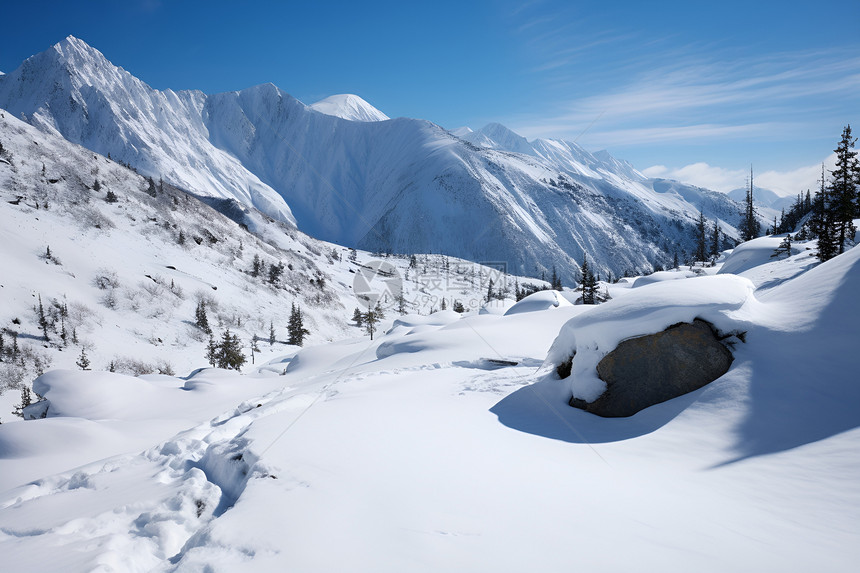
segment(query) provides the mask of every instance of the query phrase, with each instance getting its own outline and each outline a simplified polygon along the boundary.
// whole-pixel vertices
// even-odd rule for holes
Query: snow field
[[[634,289],[618,289],[616,299],[599,307],[568,306],[511,314],[404,316],[374,342],[357,340],[308,348],[272,363],[288,367],[285,376],[253,376],[206,370],[184,381],[161,377],[132,382],[123,391],[145,411],[151,392],[200,394],[209,405],[193,413],[177,400],[175,412],[186,414],[188,427],[142,451],[85,465],[6,492],[0,528],[14,565],[39,546],[48,570],[109,570],[119,546],[147,569],[174,571],[370,570],[375,571],[520,570],[567,571],[572,565],[597,572],[631,568],[672,571],[805,570],[851,571],[857,558],[860,458],[857,454],[859,389],[850,374],[859,366],[844,330],[856,322],[859,309],[851,294],[860,278],[860,251],[851,251],[796,278],[792,258],[781,262],[786,281],[757,295],[751,281],[731,275],[664,281]],[[726,375],[702,389],[623,419],[603,419],[566,406],[570,387],[540,367],[550,348],[564,346],[596,343],[602,353],[624,338],[691,314],[747,328],[746,341],[735,344],[735,363]],[[102,415],[68,388],[100,396],[111,379],[109,373],[56,373],[41,378],[38,385],[66,416]],[[87,494],[115,511],[82,510]],[[812,284],[824,285],[811,300],[806,296]],[[104,409],[136,416],[118,404]],[[12,425],[44,425],[64,417]]]

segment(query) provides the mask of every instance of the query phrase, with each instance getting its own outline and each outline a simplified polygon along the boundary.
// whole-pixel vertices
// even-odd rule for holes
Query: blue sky
[[[271,81],[307,104],[336,93],[357,93],[390,116],[420,117],[450,128],[466,125],[476,128],[495,120],[526,136],[573,139],[591,151],[605,148],[653,176],[668,176],[724,190],[742,186],[752,163],[758,183],[788,195],[812,185],[848,122],[860,133],[860,4],[857,0],[782,1],[555,1],[470,0],[423,2],[248,2],[140,0],[125,2],[46,2],[31,0],[3,8],[4,32],[0,38],[0,70],[11,71],[24,59],[71,34],[83,39],[154,88],[200,89],[211,94]]]

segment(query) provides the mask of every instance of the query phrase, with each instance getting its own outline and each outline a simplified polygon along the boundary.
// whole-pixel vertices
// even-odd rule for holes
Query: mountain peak
[[[52,46],[52,50],[60,55],[64,60],[75,60],[78,64],[81,60],[98,61],[103,61],[107,62],[107,60],[101,52],[84,41],[74,36],[70,35]]]
[[[528,140],[500,123],[493,122],[486,125],[479,130],[461,135],[460,137],[480,147],[515,152],[530,155],[534,155],[534,151]]]
[[[500,123],[496,122],[489,123],[479,130],[481,132],[489,135],[492,134],[503,134],[509,136],[523,137],[509,128]]]
[[[353,94],[338,94],[330,96],[311,105],[309,107],[314,110],[324,114],[339,117],[346,120],[367,122],[384,121],[390,119],[389,117],[362,98]]]

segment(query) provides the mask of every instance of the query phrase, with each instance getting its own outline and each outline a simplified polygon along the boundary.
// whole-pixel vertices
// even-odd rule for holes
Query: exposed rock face
[[[709,323],[696,319],[692,324],[684,323],[672,326],[662,332],[623,341],[616,349],[604,356],[597,366],[598,375],[607,385],[606,391],[596,400],[590,403],[573,397],[570,405],[604,417],[621,417],[630,416],[645,408],[695,390],[722,376],[730,368],[733,358],[729,350],[720,342]]]

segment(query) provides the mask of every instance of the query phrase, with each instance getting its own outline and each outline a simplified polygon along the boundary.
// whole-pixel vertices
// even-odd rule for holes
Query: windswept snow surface
[[[0,425],[0,542],[6,571],[31,571],[37,555],[39,571],[619,571],[854,571],[860,558],[860,357],[855,348],[860,309],[860,249],[855,249],[797,275],[798,255],[771,263],[782,281],[763,290],[748,279],[724,274],[612,290],[614,300],[596,307],[569,305],[507,315],[441,312],[430,317],[404,316],[374,341],[355,339],[301,350],[295,357],[272,360],[279,377],[264,366],[256,376],[206,370],[186,379],[163,377],[134,380],[103,373],[51,372],[35,384],[50,402],[48,419]],[[552,373],[552,360],[572,350],[589,361],[621,340],[695,317],[708,318],[724,330],[743,329],[745,342],[736,339],[731,370],[704,388],[622,419],[604,419],[567,406],[572,386]],[[75,442],[73,457],[58,461],[55,452]],[[20,474],[44,477],[24,483]]]

